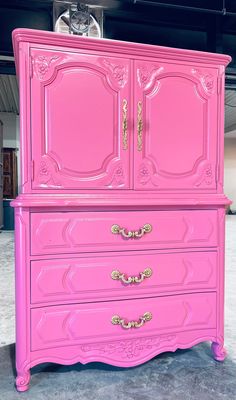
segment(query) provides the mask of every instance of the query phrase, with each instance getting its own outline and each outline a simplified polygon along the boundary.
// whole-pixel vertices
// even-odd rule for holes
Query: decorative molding
[[[140,165],[138,175],[138,180],[139,184],[145,185],[151,180],[152,172],[150,167],[144,162]]]
[[[57,42],[57,46],[67,47],[73,51],[78,50],[80,53],[82,49],[98,52],[99,51],[108,53],[107,52],[123,54],[128,58],[134,59],[145,53],[145,57],[154,57],[160,59],[166,58],[166,55],[173,60],[179,60],[184,62],[201,63],[206,63],[218,67],[220,65],[227,66],[231,60],[231,56],[220,54],[214,54],[206,52],[202,52],[188,51],[187,54],[185,49],[181,49],[156,46],[140,43],[133,43],[108,39],[86,38],[86,40],[82,37],[75,35],[59,35],[53,32],[33,30],[29,30],[22,28],[18,28],[13,31],[13,38],[17,71],[19,68],[19,55],[20,43],[25,42],[31,43],[36,47],[39,45],[45,45],[52,48],[55,46],[55,38]]]
[[[123,186],[125,183],[125,171],[123,166],[121,162],[120,162],[113,171],[111,180],[104,186],[116,187]]]
[[[115,169],[114,174],[114,179],[116,184],[119,185],[124,184],[125,176],[125,174],[124,169],[122,165],[120,165]]]
[[[207,185],[212,185],[213,179],[213,175],[212,168],[210,163],[207,163],[200,174],[200,178],[198,178],[197,183],[196,181],[195,186],[199,186],[203,183],[205,183]]]
[[[118,87],[123,88],[126,84],[128,80],[128,66],[126,65],[112,63],[109,59],[103,59],[102,62],[107,69],[109,70],[110,74],[115,82],[117,83]]]
[[[159,66],[153,66],[152,70],[148,68],[147,65],[143,65],[137,68],[137,78],[140,88],[145,89],[149,89],[152,85],[154,81],[155,78],[162,72],[164,68]]]
[[[56,179],[55,178],[56,171],[55,168],[49,158],[47,156],[47,159],[43,159],[41,160],[37,176],[38,177],[39,185],[46,185],[52,187],[60,187],[62,186],[58,180]]]
[[[50,70],[51,64],[60,58],[59,56],[51,56],[37,55],[39,56],[32,57],[32,64],[33,70],[36,76],[39,80],[43,80]]]
[[[203,72],[202,70],[193,68],[191,71],[194,76],[200,81],[204,90],[208,95],[212,95],[214,92],[214,78],[212,74]]]
[[[81,351],[86,352],[95,351],[99,354],[109,355],[116,354],[123,359],[129,359],[133,358],[138,357],[143,353],[149,352],[154,349],[159,349],[164,342],[171,342],[172,346],[176,340],[177,336],[172,334],[168,334],[166,335],[158,335],[158,336],[129,339],[108,342],[104,343],[88,344],[83,345],[80,347]]]

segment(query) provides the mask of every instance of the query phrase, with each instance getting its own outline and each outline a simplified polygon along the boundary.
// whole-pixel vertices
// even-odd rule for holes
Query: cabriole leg
[[[211,346],[211,348],[213,355],[214,359],[218,361],[224,361],[225,358],[227,353],[224,347],[224,343],[222,342],[213,342]]]
[[[17,390],[21,392],[26,391],[29,389],[30,375],[30,371],[28,370],[19,370],[21,371],[17,371],[16,384],[16,386]]]

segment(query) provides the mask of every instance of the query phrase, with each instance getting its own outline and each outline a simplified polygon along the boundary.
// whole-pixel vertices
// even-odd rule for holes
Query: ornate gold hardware
[[[120,234],[125,238],[140,238],[146,233],[148,233],[152,231],[152,227],[151,224],[145,224],[144,226],[140,228],[136,231],[127,231],[127,229],[126,228],[122,228],[118,225],[112,225],[111,230],[112,233],[115,234]]]
[[[119,316],[118,315],[114,315],[111,320],[112,324],[116,325],[120,325],[125,329],[135,328],[139,328],[145,324],[143,323],[150,321],[152,318],[152,314],[149,312],[145,312],[139,319],[138,321],[127,321]]]
[[[137,121],[137,130],[138,134],[137,139],[137,143],[138,151],[141,151],[142,149],[143,140],[142,133],[143,128],[142,113],[142,103],[140,100],[138,103],[137,110],[138,108]]]
[[[143,272],[139,273],[139,276],[133,276],[127,277],[127,275],[117,270],[112,271],[111,276],[111,278],[115,280],[119,280],[126,284],[132,284],[144,282],[142,281],[146,278],[147,278],[151,277],[152,273],[152,269],[150,268],[146,268]]]
[[[128,149],[128,134],[127,130],[128,126],[127,121],[127,105],[128,103],[126,99],[123,99],[123,119],[122,123],[123,139],[123,149],[126,150]]]

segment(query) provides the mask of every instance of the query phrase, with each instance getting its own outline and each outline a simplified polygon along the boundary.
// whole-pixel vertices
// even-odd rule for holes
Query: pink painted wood
[[[174,211],[170,212],[162,211],[143,211],[121,212],[114,214],[114,212],[80,212],[31,213],[31,254],[34,255],[64,253],[72,253],[80,251],[91,251],[132,250],[160,248],[175,248],[209,246],[216,246],[217,242],[217,214],[215,210],[198,210],[193,211]],[[112,226],[117,225],[121,228],[125,228],[125,231],[120,233],[112,233]],[[133,238],[127,238],[128,232],[138,231],[141,237]],[[140,234],[141,230],[146,224],[151,224],[151,231],[146,233]]]
[[[196,252],[162,253],[150,251],[143,254],[126,252],[115,256],[110,256],[105,253],[95,257],[90,253],[88,257],[74,258],[69,258],[62,260],[40,260],[31,262],[31,303],[59,303],[73,300],[82,302],[86,301],[107,300],[114,298],[132,297],[140,295],[147,296],[154,292],[158,294],[185,292],[197,290],[202,290],[216,289],[217,269],[217,252]],[[123,276],[114,280],[114,271],[118,271]],[[130,277],[137,277],[141,282],[129,282]],[[151,275],[142,275],[147,269],[151,269]]]
[[[135,300],[104,302],[93,304],[67,305],[42,308],[36,308],[31,311],[32,330],[31,337],[31,350],[33,351],[41,348],[56,347],[68,345],[90,343],[108,339],[112,336],[115,339],[129,338],[130,339],[149,336],[152,334],[173,334],[179,331],[198,329],[216,328],[216,311],[215,307],[216,293],[207,293],[205,294],[187,294],[179,296],[165,296],[161,297]],[[119,324],[115,325],[112,322],[112,317],[116,315],[123,319],[125,325],[131,321],[135,321],[139,322],[141,318],[147,312],[151,312],[151,320],[144,323],[141,327],[128,329]]]
[[[130,149],[128,126],[124,138],[122,124],[124,119],[130,120],[130,60],[104,56],[96,56],[66,52],[62,56],[62,52],[37,49],[32,49],[30,53],[32,62],[32,71],[31,88],[33,98],[38,98],[39,102],[32,102],[32,109],[32,156],[34,176],[32,182],[32,189],[49,188],[58,190],[67,189],[108,189],[112,188],[121,189],[130,187],[130,163],[129,159]],[[127,117],[122,112],[125,103]],[[89,116],[92,109],[92,118]]]
[[[225,205],[230,203],[223,192],[224,75],[230,56],[101,39],[83,38],[47,32],[20,29],[13,31],[13,42],[20,89],[21,129],[21,193],[11,204],[15,207],[16,271],[16,386],[19,391],[28,390],[30,380],[30,368],[42,362],[69,363],[99,361],[123,367],[138,365],[165,351],[174,351],[178,348],[188,348],[202,341],[211,340],[213,356],[221,362],[224,358],[224,223]],[[126,284],[110,277],[113,270],[125,273],[124,278],[140,277],[145,268],[152,268],[152,274],[139,283]],[[113,315],[118,315],[125,321],[138,321],[141,327],[126,329],[110,322]],[[123,235],[131,231],[140,238],[124,238],[110,229],[115,224],[125,229]],[[152,313],[152,320],[146,321],[140,319],[146,311]],[[151,233],[141,230],[145,224],[152,224]]]
[[[168,190],[198,190],[205,189],[209,190],[216,189],[217,145],[217,137],[214,133],[217,129],[217,69],[209,68],[199,68],[188,64],[182,65],[160,62],[136,61],[135,68],[137,81],[135,85],[136,125],[138,126],[139,113],[143,123],[141,136],[137,135],[137,151],[135,151],[135,188],[141,190],[145,189]],[[189,149],[185,153],[183,158],[183,149]],[[187,99],[187,101],[181,101],[180,94],[182,99]]]

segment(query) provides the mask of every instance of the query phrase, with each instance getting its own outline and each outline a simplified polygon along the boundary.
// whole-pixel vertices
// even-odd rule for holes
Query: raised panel
[[[45,102],[48,106],[48,111],[45,115],[45,126],[47,134],[45,146],[47,150],[47,154],[56,161],[59,169],[63,174],[80,178],[89,178],[103,174],[106,170],[108,165],[118,154],[118,136],[117,131],[119,110],[117,106],[118,98],[117,100],[118,93],[111,89],[102,73],[93,66],[93,70],[85,66],[77,67],[65,67],[59,70],[56,77],[53,82],[45,87]],[[69,105],[65,111],[65,106],[69,100]],[[101,102],[102,106],[98,108],[98,102]],[[102,98],[98,97],[102,94]],[[103,132],[103,135],[98,133]]]
[[[209,211],[199,210],[191,211],[143,211],[121,212],[75,212],[31,213],[31,254],[35,255],[63,253],[72,253],[80,251],[104,251],[167,248],[202,247],[213,246],[217,246],[217,213],[214,209]],[[123,235],[129,232],[142,232],[142,229],[146,224],[150,224],[152,228],[150,232],[144,233],[137,237],[125,238]],[[112,230],[113,225],[119,225],[120,228],[124,228],[123,233],[113,233]]]
[[[142,128],[137,137],[137,145],[135,155],[135,189],[180,190],[188,190],[192,191],[206,189],[211,190],[216,189],[216,163],[217,145],[215,133],[217,129],[217,70],[207,68],[200,70],[190,66],[184,65],[160,63],[156,65],[148,62],[136,62],[136,69],[135,101],[137,108],[137,127],[140,117],[142,121]]]
[[[147,150],[148,157],[156,161],[159,168],[158,170],[160,175],[181,176],[192,173],[196,167],[196,163],[205,157],[206,145],[203,140],[206,139],[206,132],[201,128],[206,126],[206,104],[204,99],[197,94],[192,81],[184,77],[166,76],[159,80],[159,85],[152,90],[152,92],[146,94],[146,106],[147,110],[145,116],[146,122],[150,121],[150,128],[151,132]],[[180,101],[179,96],[182,91],[182,97],[188,101]],[[177,150],[186,148],[185,157],[183,157],[183,152]],[[193,117],[195,113],[195,118],[193,124]]]
[[[78,343],[86,343],[101,340],[114,339],[119,337],[125,339],[129,338],[146,336],[152,334],[171,334],[181,331],[187,331],[193,329],[204,329],[216,327],[216,293],[205,294],[191,294],[179,296],[170,296],[157,298],[133,300],[107,302],[92,304],[87,304],[67,305],[33,309],[31,311],[31,349],[35,350],[48,347],[58,347],[62,345],[72,345]],[[126,321],[138,321],[145,312],[150,312],[153,318],[138,329],[125,329],[120,325],[112,325],[111,320],[114,315],[117,315]]]
[[[65,52],[59,53],[47,50],[31,49],[32,73],[31,87],[32,107],[32,133],[33,180],[32,184],[34,189],[66,190],[87,189],[108,189],[117,188],[122,189],[129,188],[130,183],[130,149],[129,126],[128,122],[124,132],[124,118],[129,122],[130,116],[130,60]],[[127,108],[125,117],[122,112],[125,101]]]
[[[82,301],[95,300],[99,298],[108,299],[127,296],[128,297],[180,291],[181,292],[193,290],[207,290],[216,288],[216,278],[218,269],[217,265],[216,252],[157,253],[150,250],[148,253],[142,254],[137,253],[133,254],[122,252],[122,255],[117,255],[108,256],[107,254],[76,258],[49,260],[31,261],[31,303],[44,303],[76,300]],[[125,283],[129,278],[134,277],[141,278],[141,274],[148,268],[151,269],[151,274],[138,283]],[[124,280],[111,278],[114,271],[119,271],[119,273],[124,275]]]

